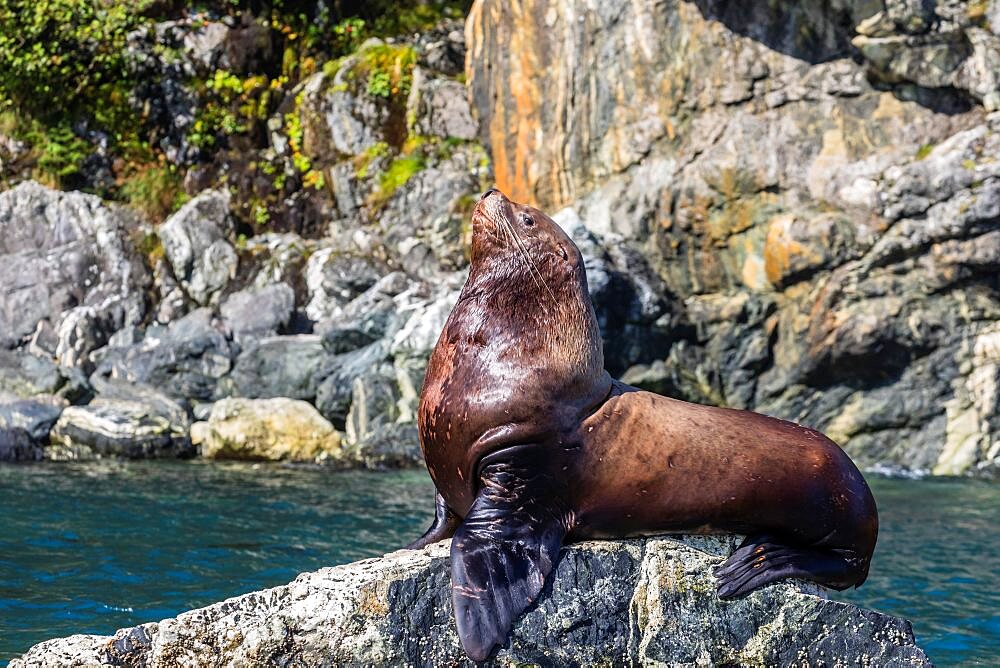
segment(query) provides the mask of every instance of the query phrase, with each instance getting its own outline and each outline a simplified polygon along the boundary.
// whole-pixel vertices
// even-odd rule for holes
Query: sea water
[[[318,468],[195,462],[107,462],[0,466],[0,665],[40,640],[77,633],[112,634],[116,629],[163,618],[250,591],[286,583],[301,572],[373,556],[397,549],[422,533],[433,512],[433,488],[425,471],[377,472],[333,472]],[[995,664],[1000,658],[1000,512],[1000,486],[968,480],[897,480],[876,478],[871,481],[880,509],[881,531],[869,581],[860,589],[833,596],[911,619],[919,642],[938,665]]]

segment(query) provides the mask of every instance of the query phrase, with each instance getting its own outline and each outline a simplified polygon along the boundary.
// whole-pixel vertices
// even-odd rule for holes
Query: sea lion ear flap
[[[451,546],[452,592],[459,638],[468,656],[475,661],[485,660],[495,648],[506,640],[514,622],[536,599],[555,564],[567,527],[550,496],[551,486],[537,476],[529,480],[521,477],[513,466],[505,462],[484,467],[481,477],[482,487],[472,507],[456,533]]]

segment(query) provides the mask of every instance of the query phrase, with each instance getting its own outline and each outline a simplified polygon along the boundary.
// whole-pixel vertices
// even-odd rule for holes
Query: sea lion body
[[[473,215],[473,242],[470,275],[429,361],[418,413],[418,429],[427,467],[439,492],[436,522],[412,548],[451,536],[453,598],[460,639],[471,658],[483,659],[505,638],[517,616],[537,597],[565,541],[632,536],[667,532],[740,533],[748,537],[717,572],[720,597],[737,597],[780,578],[799,577],[842,589],[865,580],[878,529],[875,502],[860,472],[837,445],[815,430],[751,412],[697,405],[642,391],[613,380],[604,369],[601,337],[589,295],[582,255],[566,234],[548,216],[491,190],[484,194]]]
[[[856,518],[875,519],[874,502],[862,475],[839,446],[819,432],[793,423],[747,411],[697,405],[664,397],[616,383],[614,392],[595,413],[582,421],[576,434],[582,448],[571,469],[576,523],[571,538],[602,538],[670,532],[705,533],[776,533],[792,537],[801,544],[846,543],[868,537],[867,550],[873,548],[877,524],[856,523]]]

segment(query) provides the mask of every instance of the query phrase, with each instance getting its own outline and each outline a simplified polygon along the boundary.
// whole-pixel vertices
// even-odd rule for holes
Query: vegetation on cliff
[[[135,0],[120,3],[73,0],[0,0],[0,133],[24,143],[27,149],[17,160],[0,163],[0,183],[26,176],[55,187],[81,190],[132,204],[155,221],[163,220],[196,191],[212,183],[229,185],[238,199],[236,208],[250,234],[256,229],[295,226],[282,220],[281,201],[300,189],[324,190],[324,174],[303,151],[296,86],[316,72],[332,72],[369,38],[391,38],[427,30],[445,17],[462,18],[470,2],[305,1],[293,0],[178,2]],[[412,48],[390,45],[368,48],[356,69],[364,94],[391,102],[401,119],[414,60]],[[277,131],[286,135],[293,151],[291,170],[267,152],[270,118],[286,121]],[[253,186],[234,176],[230,172],[252,173]]]

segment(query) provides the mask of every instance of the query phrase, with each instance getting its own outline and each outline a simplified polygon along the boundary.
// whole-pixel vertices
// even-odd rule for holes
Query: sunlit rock
[[[231,398],[218,401],[213,405],[208,421],[195,423],[191,429],[191,440],[201,448],[201,455],[213,459],[229,459],[312,462],[336,459],[341,456],[340,433],[309,404],[303,401],[284,398],[262,399],[243,399]]]
[[[228,240],[231,230],[228,191],[209,191],[200,195],[186,204],[157,229],[164,251],[176,277],[188,295],[200,305],[207,305],[222,290],[235,275],[238,259],[235,251]]]
[[[816,587],[795,583],[772,584],[738,601],[720,601],[710,569],[734,546],[733,539],[682,537],[578,544],[564,549],[551,582],[535,605],[516,621],[510,638],[485,665],[821,665],[825,664],[927,666],[931,663],[916,644],[908,621],[827,599]],[[73,636],[41,643],[11,663],[12,668],[82,664],[166,666],[181,665],[471,665],[457,640],[451,602],[448,542],[417,551],[406,551],[301,575],[288,585],[246,595],[169,619],[118,631],[114,636]]]

